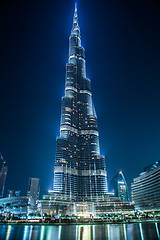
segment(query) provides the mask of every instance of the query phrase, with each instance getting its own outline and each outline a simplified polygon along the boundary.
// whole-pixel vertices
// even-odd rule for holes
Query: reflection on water
[[[155,223],[157,235],[158,237],[158,239],[160,239],[160,235],[158,227],[158,225],[159,224]]]
[[[160,239],[160,223],[139,223],[135,224],[112,224],[90,225],[61,225],[57,226],[53,225],[53,226],[28,225],[22,226],[24,225],[0,225],[0,240],[10,240],[14,239],[19,240],[64,240],[72,239],[79,240],[99,240],[103,239],[110,240],[156,240]]]
[[[139,226],[140,230],[141,239],[144,240],[143,236],[142,225],[140,222]]]
[[[124,240],[127,240],[126,229],[126,224],[123,224],[124,232]]]
[[[24,228],[23,240],[27,240],[28,238],[29,226],[26,225]]]
[[[11,226],[9,225],[7,229],[6,240],[8,240],[10,236],[11,232]]]

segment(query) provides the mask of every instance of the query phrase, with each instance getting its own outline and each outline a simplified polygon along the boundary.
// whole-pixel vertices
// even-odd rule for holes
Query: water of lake
[[[59,240],[106,240],[160,240],[160,223],[138,223],[136,224],[112,224],[90,225],[61,225],[57,226],[53,225],[52,226],[28,225],[0,225],[0,240]]]

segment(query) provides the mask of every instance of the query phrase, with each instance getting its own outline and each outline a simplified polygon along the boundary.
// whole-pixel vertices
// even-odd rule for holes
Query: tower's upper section
[[[75,3],[75,8],[73,20],[73,24],[72,28],[71,35],[76,35],[80,37],[80,29],[78,24],[78,20],[77,7],[77,3]]]
[[[75,7],[73,19],[73,23],[71,33],[69,40],[69,57],[72,56],[72,57],[75,56],[76,58],[80,56],[84,58],[84,50],[81,46],[81,39],[80,32],[80,28],[78,24],[78,17],[77,8],[77,4],[75,4]]]

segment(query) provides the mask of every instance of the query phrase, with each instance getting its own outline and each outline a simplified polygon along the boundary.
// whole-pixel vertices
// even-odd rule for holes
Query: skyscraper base
[[[48,214],[48,215],[60,217],[61,216],[68,216],[66,215],[73,216],[80,216],[84,217],[97,216],[107,214],[111,212],[116,212],[129,211],[134,210],[134,206],[133,203],[125,202],[127,203],[122,203],[120,199],[120,198],[112,196],[113,195],[107,194],[103,199],[99,199],[95,201],[89,201],[79,202],[73,201],[67,198],[58,196],[55,195],[50,192],[49,196],[48,194],[43,196],[43,200],[39,201],[39,212],[42,214]]]

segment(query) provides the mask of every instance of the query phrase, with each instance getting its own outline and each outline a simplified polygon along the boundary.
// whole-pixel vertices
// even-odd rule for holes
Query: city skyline
[[[82,44],[87,50],[86,56],[88,77],[92,79],[92,88],[98,119],[98,123],[100,134],[100,142],[102,154],[106,154],[107,170],[110,180],[116,172],[122,169],[129,187],[133,178],[137,176],[145,166],[159,159],[160,128],[159,123],[160,118],[159,109],[159,52],[158,13],[156,3],[145,5],[145,9],[140,1],[137,11],[135,5],[130,4],[122,5],[119,12],[119,5],[114,6],[110,3],[105,3],[106,10],[101,6],[96,7],[96,3],[92,1],[78,3],[80,23],[82,31]],[[27,14],[23,17],[24,5],[17,2],[14,7],[10,2],[3,6],[2,20],[4,24],[2,30],[2,55],[1,64],[2,68],[1,115],[0,129],[1,133],[1,151],[8,164],[8,172],[6,188],[19,189],[25,193],[25,185],[29,177],[37,177],[41,179],[43,193],[52,187],[53,171],[53,166],[55,151],[55,138],[58,134],[60,111],[60,99],[59,95],[63,96],[65,65],[68,57],[67,50],[71,19],[74,4],[71,0],[66,8],[62,8],[57,2],[57,5],[40,3],[36,11],[36,3],[31,9],[29,3],[25,10]],[[135,14],[131,14],[131,6],[135,10]],[[27,172],[22,172],[24,167]],[[66,3],[62,1],[62,6]],[[91,3],[93,8],[89,8]],[[26,15],[30,14],[31,18]]]

